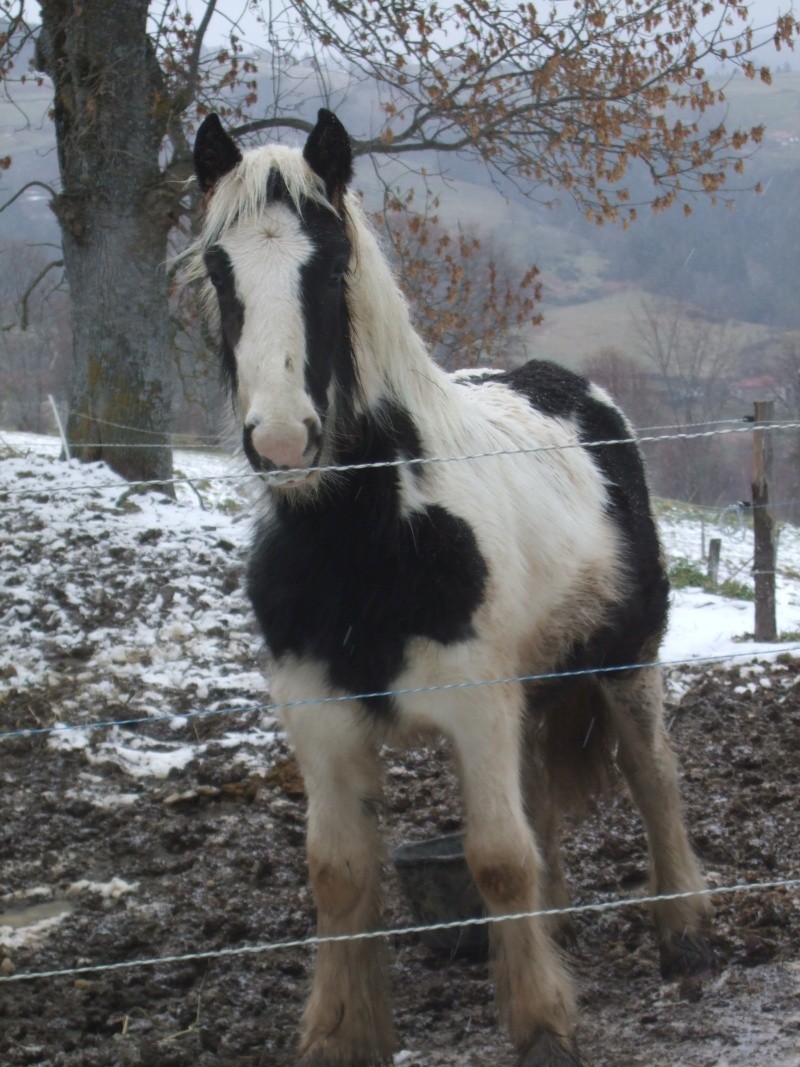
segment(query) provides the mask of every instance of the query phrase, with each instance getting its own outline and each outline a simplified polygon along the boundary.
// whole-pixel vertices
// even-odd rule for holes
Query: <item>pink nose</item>
[[[252,422],[245,425],[243,433],[243,443],[245,454],[255,470],[292,469],[302,469],[312,464],[318,451],[321,434],[321,430],[318,420],[311,417],[306,420],[278,428],[270,428],[258,422]]]

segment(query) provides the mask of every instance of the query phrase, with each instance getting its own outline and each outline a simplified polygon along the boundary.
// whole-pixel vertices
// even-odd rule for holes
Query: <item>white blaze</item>
[[[235,278],[237,296],[244,306],[244,324],[236,352],[239,408],[245,425],[253,428],[252,441],[256,450],[279,467],[304,467],[309,460],[303,454],[307,446],[309,426],[319,422],[305,384],[306,337],[301,301],[301,268],[313,255],[313,245],[304,232],[296,214],[284,204],[272,204],[256,226],[251,219],[230,229],[220,243],[230,258]]]

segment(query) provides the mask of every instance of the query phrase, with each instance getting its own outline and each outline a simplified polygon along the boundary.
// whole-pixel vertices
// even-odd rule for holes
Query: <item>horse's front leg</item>
[[[381,792],[380,773],[375,745],[370,740],[364,710],[351,702],[293,708],[282,714],[303,775],[308,798],[307,854],[311,881],[317,904],[317,934],[321,937],[362,933],[378,928],[380,911],[380,876],[384,853],[376,819]],[[359,1067],[390,1062],[395,1040],[388,999],[388,978],[383,939],[368,939],[319,944],[312,986],[304,1013],[300,1050],[302,1067]],[[327,691],[322,672],[305,668],[279,673],[272,690],[280,702],[307,699]]]
[[[456,752],[467,814],[466,858],[490,915],[499,916],[540,910],[544,897],[544,869],[539,850],[526,817],[521,786],[523,695],[517,686],[510,685],[493,692],[490,700],[481,689],[460,691],[450,711],[440,718],[441,727],[451,734]],[[542,918],[525,918],[494,924],[490,927],[499,1007],[519,1056],[518,1067],[581,1067],[574,1040],[575,1009],[570,981]]]

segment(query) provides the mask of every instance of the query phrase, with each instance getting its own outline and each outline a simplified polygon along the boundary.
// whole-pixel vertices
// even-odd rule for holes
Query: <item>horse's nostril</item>
[[[276,470],[276,465],[266,457],[260,454],[253,443],[253,436],[254,430],[257,426],[257,423],[249,423],[244,425],[243,430],[243,450],[247,459],[254,470],[261,472]]]
[[[317,418],[313,417],[309,417],[303,420],[307,430],[308,436],[306,449],[304,451],[304,456],[313,455],[317,452],[320,446],[322,438],[321,424]]]

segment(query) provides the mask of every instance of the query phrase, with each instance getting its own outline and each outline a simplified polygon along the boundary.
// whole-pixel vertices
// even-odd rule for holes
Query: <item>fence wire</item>
[[[269,952],[313,947],[321,945],[415,935],[429,932],[454,930],[466,927],[485,926],[527,919],[603,912],[689,898],[778,889],[800,889],[800,878],[782,879],[633,898],[621,898],[551,909],[540,909],[496,916],[483,916],[450,922],[390,928],[351,934],[319,936],[158,957],[89,965],[0,976],[0,984],[114,971],[138,967],[149,967],[238,956],[263,954]]]
[[[219,434],[195,434],[189,431],[163,431],[149,430],[109,420],[83,413],[76,413],[75,417],[94,423],[132,431],[143,435],[152,436],[188,437],[197,440],[220,440],[223,435]],[[660,430],[684,430],[692,428],[739,424],[743,422],[752,421],[752,416],[740,416],[736,418],[713,420],[702,420],[697,422],[668,424],[639,427],[634,428],[636,433],[649,432]],[[775,419],[771,421],[776,424],[792,420],[779,420]]]
[[[569,443],[521,448],[510,448],[448,456],[407,457],[384,461],[318,466],[269,472],[216,475],[198,475],[122,482],[74,485],[48,488],[46,492],[50,495],[86,490],[112,489],[125,491],[197,482],[232,482],[259,479],[265,484],[278,484],[293,475],[306,476],[317,473],[341,473],[374,469],[410,467],[511,456],[533,455],[579,449],[592,449],[616,446],[625,446],[668,441],[701,439],[724,435],[747,433],[777,432],[800,429],[800,422],[785,423],[753,424],[700,432],[666,435],[631,437],[593,441],[574,441]],[[0,498],[30,495],[30,487],[0,490]]]
[[[741,653],[730,653],[698,658],[655,661],[615,666],[592,667],[560,672],[552,672],[514,676],[504,678],[455,682],[436,685],[309,698],[286,702],[217,709],[202,709],[188,712],[84,723],[74,722],[45,727],[24,728],[0,733],[0,742],[9,739],[66,733],[70,731],[93,730],[117,727],[130,727],[147,723],[171,722],[223,715],[242,715],[266,712],[271,713],[298,708],[403,696],[411,696],[514,684],[526,684],[564,679],[626,672],[640,669],[684,666],[691,667],[757,656],[789,655],[800,651],[800,644],[782,646],[776,643],[772,648],[755,652],[751,649]]]

